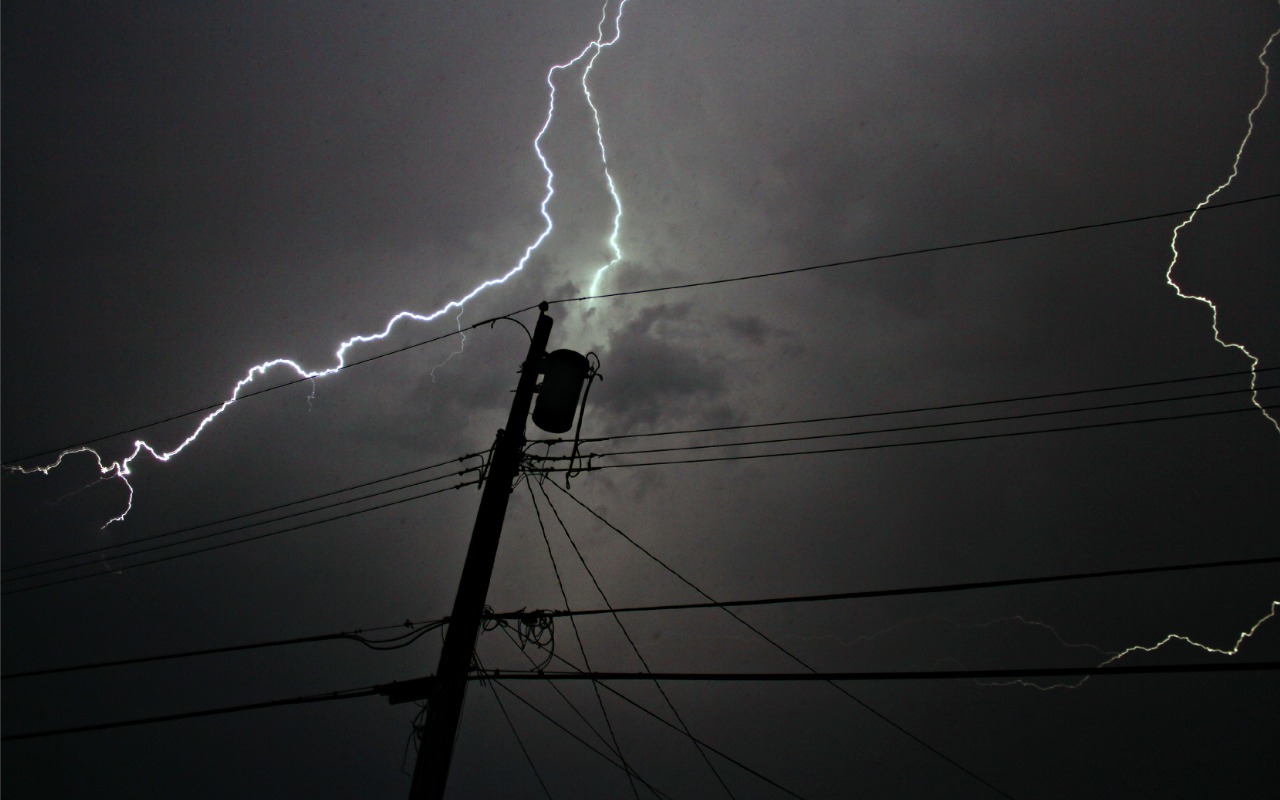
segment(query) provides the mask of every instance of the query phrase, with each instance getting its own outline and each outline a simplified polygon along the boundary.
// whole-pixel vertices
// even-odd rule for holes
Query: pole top
[[[545,300],[539,303],[538,308],[541,312],[545,314],[549,309],[549,303]]]

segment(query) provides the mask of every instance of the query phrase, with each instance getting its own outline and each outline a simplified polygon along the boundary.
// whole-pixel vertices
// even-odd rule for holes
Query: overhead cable
[[[1068,667],[917,671],[889,671],[766,673],[703,673],[681,672],[646,673],[632,672],[514,672],[497,670],[467,675],[467,681],[493,681],[514,695],[502,682],[527,680],[546,681],[631,681],[728,682],[901,681],[967,679],[1036,678],[1062,676],[1110,676],[1273,671],[1280,669],[1280,661],[1233,662],[1222,663],[1095,667]],[[101,723],[2,735],[0,741],[15,741],[152,724],[286,706],[352,699],[387,694],[393,683],[269,701]],[[586,742],[580,739],[583,744],[618,766]]]
[[[874,707],[869,703],[833,681],[827,681],[828,685],[862,708],[910,739],[926,750],[997,794],[1012,800],[1007,793]],[[555,481],[551,481],[552,485],[603,524],[709,602],[716,602],[714,598],[637,542],[620,529]],[[811,673],[818,672],[814,667],[729,608],[721,608],[725,613],[794,662]]]
[[[525,645],[528,641],[513,634],[510,626],[503,621],[499,621],[497,627],[517,648],[533,669],[542,669],[553,659],[562,663],[576,670],[583,671],[550,647],[540,642],[533,642],[535,646],[547,652],[547,658],[541,663],[536,661],[525,649]],[[620,757],[620,752],[614,749],[611,743],[557,685],[551,684],[549,686],[553,691],[614,756]],[[493,629],[486,626],[485,631]]]
[[[596,465],[591,463],[591,459],[609,457],[614,453],[589,453],[579,456],[587,460],[587,466],[579,465],[573,469],[581,472],[669,465],[735,461],[886,449],[1006,438],[1033,435],[1115,427],[1149,423],[1182,420],[1240,413],[1256,412],[1260,409],[1270,410],[1280,405],[1271,404],[1237,409],[1233,409],[1138,419],[1093,423],[1033,430],[992,433],[950,438],[876,444],[730,456],[722,456],[629,463]],[[539,468],[540,472],[565,472],[568,468],[549,467]]]
[[[655,687],[680,726],[726,794],[734,800],[734,794],[689,728],[683,717],[660,684],[655,681]],[[606,607],[611,607],[610,601],[579,548],[543,486],[539,484],[540,491],[569,543]],[[649,665],[620,618],[615,613],[612,618],[645,671],[650,671]]]
[[[232,541],[215,544],[193,550],[169,555],[138,563],[126,565],[117,570],[111,570],[68,577],[32,586],[25,586],[0,592],[0,596],[6,596],[64,584],[109,574],[114,574],[190,556],[263,539],[351,517],[411,501],[421,499],[477,484],[479,480],[471,480],[440,489],[390,501],[369,507],[348,512]]]
[[[1256,672],[1280,670],[1280,661],[1230,661],[1217,663],[1179,664],[1161,664],[1137,666],[1077,667],[1071,666],[911,671],[897,670],[873,671],[773,672],[551,672],[513,672],[498,670],[469,676],[467,680],[517,681],[522,680],[545,681],[643,681],[654,680],[676,682],[763,682],[908,681],[968,679],[1004,679],[1082,676],[1119,676],[1204,673]]]
[[[373,696],[381,693],[378,686],[335,691],[330,693],[267,701],[255,703],[206,709],[180,713],[85,725],[20,733],[6,733],[0,736],[0,741],[15,741],[152,724],[292,705],[298,705],[351,699]]]
[[[600,687],[652,718],[682,735],[693,739],[699,746],[712,752],[762,781],[799,800],[807,799],[787,788],[703,740],[695,738],[689,733],[616,689],[604,683],[595,683]],[[558,654],[551,653],[550,658],[560,662],[576,672],[586,672]],[[519,646],[516,640],[507,628],[502,628],[503,632],[512,643]],[[555,682],[549,682],[549,686],[563,697]],[[533,664],[533,659],[521,649],[522,655]]]
[[[1280,563],[1280,556],[1264,557],[1096,571],[1033,577],[805,595],[778,596],[695,603],[678,603],[607,608],[540,610],[536,614],[546,617],[576,617],[608,614],[643,613],[772,605],[813,603],[979,590],[1081,580],[1170,573],[1186,571],[1270,565]],[[14,679],[67,672],[137,664],[253,649],[349,638],[353,636],[402,628],[434,630],[450,620],[445,618],[358,629],[353,631],[163,654],[127,659],[80,664],[4,674],[2,679]],[[522,610],[502,613],[485,612],[483,620],[510,620],[528,616],[530,611]],[[565,661],[559,654],[552,654],[556,660]]]
[[[925,254],[1062,234],[1182,215],[1195,211],[1203,213],[1278,198],[1279,192],[1239,200],[1224,202],[1198,209],[1185,209],[1041,231],[888,253],[802,267],[695,282],[547,301],[551,304],[556,304],[686,289],[773,277]],[[2,466],[11,466],[26,460],[86,446],[176,420],[213,410],[221,406],[224,400],[111,433],[32,453],[4,461]],[[346,364],[338,369],[344,370],[459,335],[467,331],[538,308],[535,304],[475,323],[470,326]],[[240,395],[238,401],[306,381],[311,378],[300,378]]]
[[[707,427],[639,432],[582,438],[581,443],[591,443],[633,438],[643,438],[730,431],[850,420],[952,410],[1101,393],[1223,378],[1249,376],[1254,374],[1280,370],[1280,367],[1261,367],[1255,370],[1244,370],[1187,377],[1029,395],[1022,396],[868,412],[860,412],[829,416]],[[530,440],[530,444],[559,444],[569,441],[562,438]],[[1171,399],[1184,399],[1209,395],[1187,395]],[[1252,388],[1240,388],[1230,392],[1251,392]],[[1256,392],[1276,388],[1276,386],[1259,387]],[[1147,402],[1164,402],[1164,400],[1152,400]]]
[[[59,453],[94,444],[119,436],[137,432],[169,422],[214,410],[226,404],[224,400],[117,431],[57,447],[47,449],[4,461],[2,465],[7,467],[38,457]],[[328,374],[333,374],[463,334],[486,325],[491,325],[517,314],[524,313],[538,306],[534,305],[503,315],[483,320],[466,327],[344,364]],[[261,395],[315,379],[311,377],[299,377],[279,384],[250,391],[235,397],[235,402]]]
[[[640,775],[634,773],[620,762],[614,760],[586,741],[509,687],[495,681],[494,685],[510,694],[516,699],[614,767],[625,771],[657,796],[666,800],[670,800],[670,795],[658,789]]]
[[[610,748],[617,757],[626,773],[633,795],[638,799],[638,791],[635,785],[633,769],[624,755],[613,725],[604,703],[598,687],[593,684],[596,699],[612,743]],[[565,587],[553,553],[539,507],[530,482],[526,478],[525,483],[529,493],[536,520],[547,551],[561,596],[566,608],[570,607]],[[588,671],[592,668],[576,622],[571,618],[570,621],[580,653]]]
[[[1159,574],[1186,571],[1268,565],[1280,563],[1280,556],[1264,557],[1097,571],[1022,578],[943,584],[819,594],[780,596],[694,603],[678,603],[623,607],[568,610],[538,610],[538,614],[549,617],[577,617],[609,614],[646,613],[687,610],[812,603],[982,590],[1081,580]],[[489,614],[488,619],[514,619],[528,611]]]
[[[0,679],[9,680],[112,667],[127,666],[170,660],[321,642],[342,640],[355,641],[375,650],[392,650],[402,648],[414,643],[423,635],[444,625],[447,620],[435,620],[423,622],[407,621],[398,625],[385,626],[351,631],[255,642],[228,646],[88,663],[34,670],[19,671],[2,675]],[[373,639],[364,634],[407,628],[405,633],[390,637]]]
[[[551,794],[543,778],[507,710],[494,684],[488,684],[502,714],[508,725],[525,759],[548,800],[552,800]],[[478,653],[474,653],[477,666],[483,669]]]
[[[116,550],[147,542],[170,537],[306,503],[397,479],[482,455],[474,453],[463,457],[334,490],[270,507],[117,543],[12,566],[4,568],[5,572],[17,571],[60,561],[87,556],[100,556]],[[112,558],[122,558],[219,536],[285,520],[395,492],[478,471],[482,467],[476,466],[352,498],[230,528],[175,542],[140,549],[130,552],[120,552],[106,556]],[[9,576],[3,580],[21,580],[90,565],[76,564],[19,576]]]
[[[742,441],[691,445],[676,445],[665,447],[610,451],[609,456],[636,455],[699,450],[851,437],[993,423],[1116,409],[1196,399],[1203,399],[1280,388],[1274,385],[1265,387],[1232,389],[1212,392],[1116,403],[960,420],[891,427]],[[570,456],[544,456],[541,460],[570,461]]]
[[[1083,231],[1183,215],[1197,211],[1201,212],[1215,210],[1273,199],[1280,197],[1279,192],[1193,209],[1184,209],[1034,232],[913,249],[843,260],[808,266],[657,287],[575,297],[548,301],[552,304],[604,299],[727,284],[732,283],[856,265],[917,255],[936,253]]]

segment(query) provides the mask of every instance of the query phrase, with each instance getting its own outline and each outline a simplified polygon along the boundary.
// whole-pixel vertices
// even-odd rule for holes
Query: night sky
[[[223,401],[251,366],[281,356],[324,370],[343,340],[380,331],[398,310],[427,314],[511,269],[542,231],[546,178],[532,145],[548,113],[547,71],[597,39],[598,3],[16,2],[3,4],[2,456],[6,465],[47,465],[58,449]],[[1208,306],[1179,298],[1166,281],[1174,217],[726,284],[552,305],[552,347],[597,353],[603,378],[591,392],[582,435],[594,437],[894,411],[1225,374],[1226,378],[830,423],[590,443],[594,453],[908,427],[1169,398],[1171,402],[839,438],[596,459],[602,465],[914,442],[1069,427],[1077,430],[799,456],[598,470],[572,478],[571,493],[710,596],[736,599],[891,588],[1275,556],[1280,505],[1280,432],[1258,411],[1089,428],[1080,426],[1248,408],[1249,360],[1214,342]],[[607,294],[793,268],[1188,209],[1227,179],[1265,80],[1259,54],[1280,23],[1276,2],[695,3],[631,0],[588,77],[623,214],[617,240],[623,255],[598,286]],[[134,570],[130,564],[196,549],[193,543],[130,558],[103,548],[352,486],[488,449],[505,418],[528,340],[506,321],[237,402],[169,463],[132,462],[133,509],[121,523],[129,489],[79,453],[50,475],[3,475],[3,673],[384,626],[449,614],[479,495],[473,486]],[[666,692],[695,735],[803,797],[1013,798],[1271,796],[1280,777],[1280,681],[1268,672],[1097,677],[1072,690],[987,685],[967,680],[840,685],[933,750],[823,683],[667,683]],[[818,669],[834,671],[1086,666],[1175,633],[1227,650],[1280,599],[1275,564],[967,592],[741,609],[740,616]],[[4,743],[4,797],[406,797],[413,707],[375,697]],[[378,653],[347,640],[3,681],[4,735],[366,687],[434,672],[441,639],[434,631],[407,648]],[[615,216],[579,66],[556,73],[556,113],[540,144],[555,175],[554,229],[513,278],[429,323],[407,322],[347,355],[362,360],[540,302],[587,295]],[[471,684],[450,781],[450,797],[544,796],[494,695],[499,697],[552,798],[632,797],[626,777],[500,688]],[[1218,303],[1223,339],[1245,343],[1264,369],[1280,367],[1280,227],[1274,198],[1203,212],[1180,233],[1176,281]],[[515,488],[488,598],[495,610],[565,607],[529,493],[532,488],[571,607],[604,605],[534,480]],[[654,671],[791,672],[800,668],[720,610],[625,614],[627,631]],[[696,602],[702,598],[556,489],[542,487],[613,605]],[[673,798],[726,795],[689,741],[606,693],[604,703],[624,755],[640,775]],[[1273,84],[1222,203],[1280,192],[1280,98]],[[577,621],[593,669],[635,671],[641,666],[613,620],[602,615]],[[126,457],[137,438],[170,450],[193,432],[197,414],[95,444],[107,462]],[[224,543],[473,479],[471,474],[200,542]],[[549,684],[502,684],[589,741],[600,742]],[[710,758],[736,798],[788,796],[713,754]],[[496,629],[478,643],[486,668],[527,669],[530,662]],[[1231,662],[1177,641],[1125,665]],[[1280,620],[1267,621],[1234,661],[1280,659]],[[78,570],[22,579],[27,563],[88,550]],[[590,684],[556,684],[595,728],[605,728]],[[652,683],[611,685],[671,720]],[[583,665],[572,625],[555,622],[555,654]],[[276,368],[249,389],[283,384],[295,375]]]

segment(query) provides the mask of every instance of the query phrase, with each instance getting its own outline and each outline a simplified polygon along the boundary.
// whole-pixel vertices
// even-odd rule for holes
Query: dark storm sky
[[[340,341],[379,330],[397,310],[429,312],[510,267],[539,233],[545,178],[531,148],[547,109],[546,72],[596,37],[595,3],[4,3],[3,15],[3,457],[6,461],[219,402],[251,365],[280,356],[327,368]],[[1257,55],[1280,21],[1276,3],[686,3],[630,0],[619,39],[590,74],[624,214],[619,239],[625,257],[600,288],[621,292],[1190,208],[1227,177],[1265,78]],[[1154,221],[715,287],[554,306],[552,346],[599,353],[605,380],[591,393],[586,436],[904,409],[1239,371],[1249,363],[1213,342],[1207,308],[1178,299],[1164,281],[1174,217]],[[856,590],[1275,555],[1280,501],[1280,435],[1259,412],[1014,438],[780,459],[599,471],[574,479],[573,493],[712,595],[737,598]],[[96,483],[92,459],[78,455],[52,476],[3,476],[3,566],[129,541],[485,450],[504,417],[526,339],[505,322],[432,345],[236,404],[174,461],[134,463],[135,508],[123,523],[98,530],[128,499],[119,481]],[[468,489],[133,571],[108,557],[87,580],[3,597],[4,672],[385,625],[448,613],[479,494]],[[1108,678],[1053,692],[961,682],[849,685],[880,712],[1013,797],[1270,795],[1277,776],[1277,680],[1265,674]],[[1273,566],[953,595],[749,610],[742,615],[819,668],[837,670],[1096,664],[1106,653],[1180,633],[1227,648],[1280,597]],[[405,796],[401,759],[413,709],[374,698],[4,744],[5,797]],[[695,734],[806,797],[995,797],[993,792],[825,685],[675,684],[668,691]],[[364,686],[432,672],[439,639],[384,655],[344,642],[3,683],[5,734]],[[556,176],[555,229],[521,274],[466,306],[464,325],[547,299],[582,295],[603,259],[613,212],[577,70],[558,77],[557,114],[542,143]],[[1222,334],[1280,367],[1275,200],[1204,213],[1180,237],[1179,280],[1220,303]],[[793,670],[793,666],[722,614],[681,612],[627,618],[654,670]],[[472,686],[451,781],[452,797],[537,796],[540,790],[488,688]],[[556,505],[613,603],[685,602],[696,596],[567,500]],[[525,486],[514,496],[489,598],[496,609],[563,607]],[[553,797],[629,796],[626,779],[515,702],[506,705]],[[675,797],[722,791],[689,744],[616,702],[608,706],[625,753],[644,776]],[[1280,96],[1263,104],[1226,201],[1280,192]],[[882,443],[1243,407],[1241,394],[1108,412],[866,439]],[[618,630],[601,618],[579,623],[594,668],[638,669]],[[1075,399],[1077,406],[1246,387],[1237,377]],[[572,606],[602,604],[555,525],[549,529]],[[451,314],[353,351],[360,358],[451,331]],[[885,421],[901,425],[1054,409],[1046,402]],[[512,686],[565,724],[585,728],[546,686]],[[497,632],[479,644],[487,667],[526,663]],[[737,797],[781,796],[731,765],[722,767]],[[167,449],[191,433],[189,417],[138,434]],[[1280,657],[1274,619],[1237,658]],[[854,424],[766,430],[759,438],[853,429]],[[594,695],[576,685],[564,691],[598,724]],[[1141,663],[1191,661],[1194,649],[1176,645]],[[557,623],[557,653],[578,658],[571,627]],[[110,460],[130,451],[128,435],[100,445]],[[653,688],[619,686],[662,712]]]

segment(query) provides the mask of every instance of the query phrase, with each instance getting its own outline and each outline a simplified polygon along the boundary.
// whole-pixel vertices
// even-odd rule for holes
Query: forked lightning
[[[13,471],[29,474],[37,472],[47,474],[62,465],[68,457],[84,453],[94,457],[102,479],[117,478],[127,486],[128,495],[124,510],[105,524],[104,528],[125,518],[132,508],[134,489],[129,480],[135,460],[145,453],[157,461],[167,462],[191,445],[210,425],[239,399],[244,389],[274,368],[287,368],[301,378],[316,379],[331,375],[343,369],[347,353],[353,347],[387,338],[396,326],[405,321],[429,323],[454,309],[461,313],[466,303],[489,288],[504,283],[522,271],[529,260],[552,232],[555,224],[548,208],[554,194],[554,174],[540,146],[555,117],[556,73],[584,63],[581,82],[583,93],[590,107],[606,183],[615,206],[612,231],[607,239],[613,258],[595,271],[591,285],[594,294],[605,271],[620,261],[622,254],[617,242],[622,216],[622,205],[612,178],[607,169],[605,145],[600,115],[589,91],[588,77],[601,53],[620,39],[622,12],[628,0],[621,0],[612,16],[613,37],[605,39],[605,28],[610,19],[611,0],[607,0],[602,8],[596,38],[571,59],[551,67],[546,76],[549,97],[546,117],[533,142],[533,149],[546,176],[545,193],[538,208],[545,225],[512,266],[500,276],[484,280],[466,294],[428,313],[401,311],[390,318],[379,333],[355,335],[341,343],[335,354],[336,364],[323,370],[308,370],[292,359],[279,358],[253,366],[235,385],[229,397],[199,422],[192,432],[176,446],[165,451],[139,438],[127,456],[110,462],[97,450],[88,446],[77,447],[61,452],[52,463],[33,467],[10,467]]]

